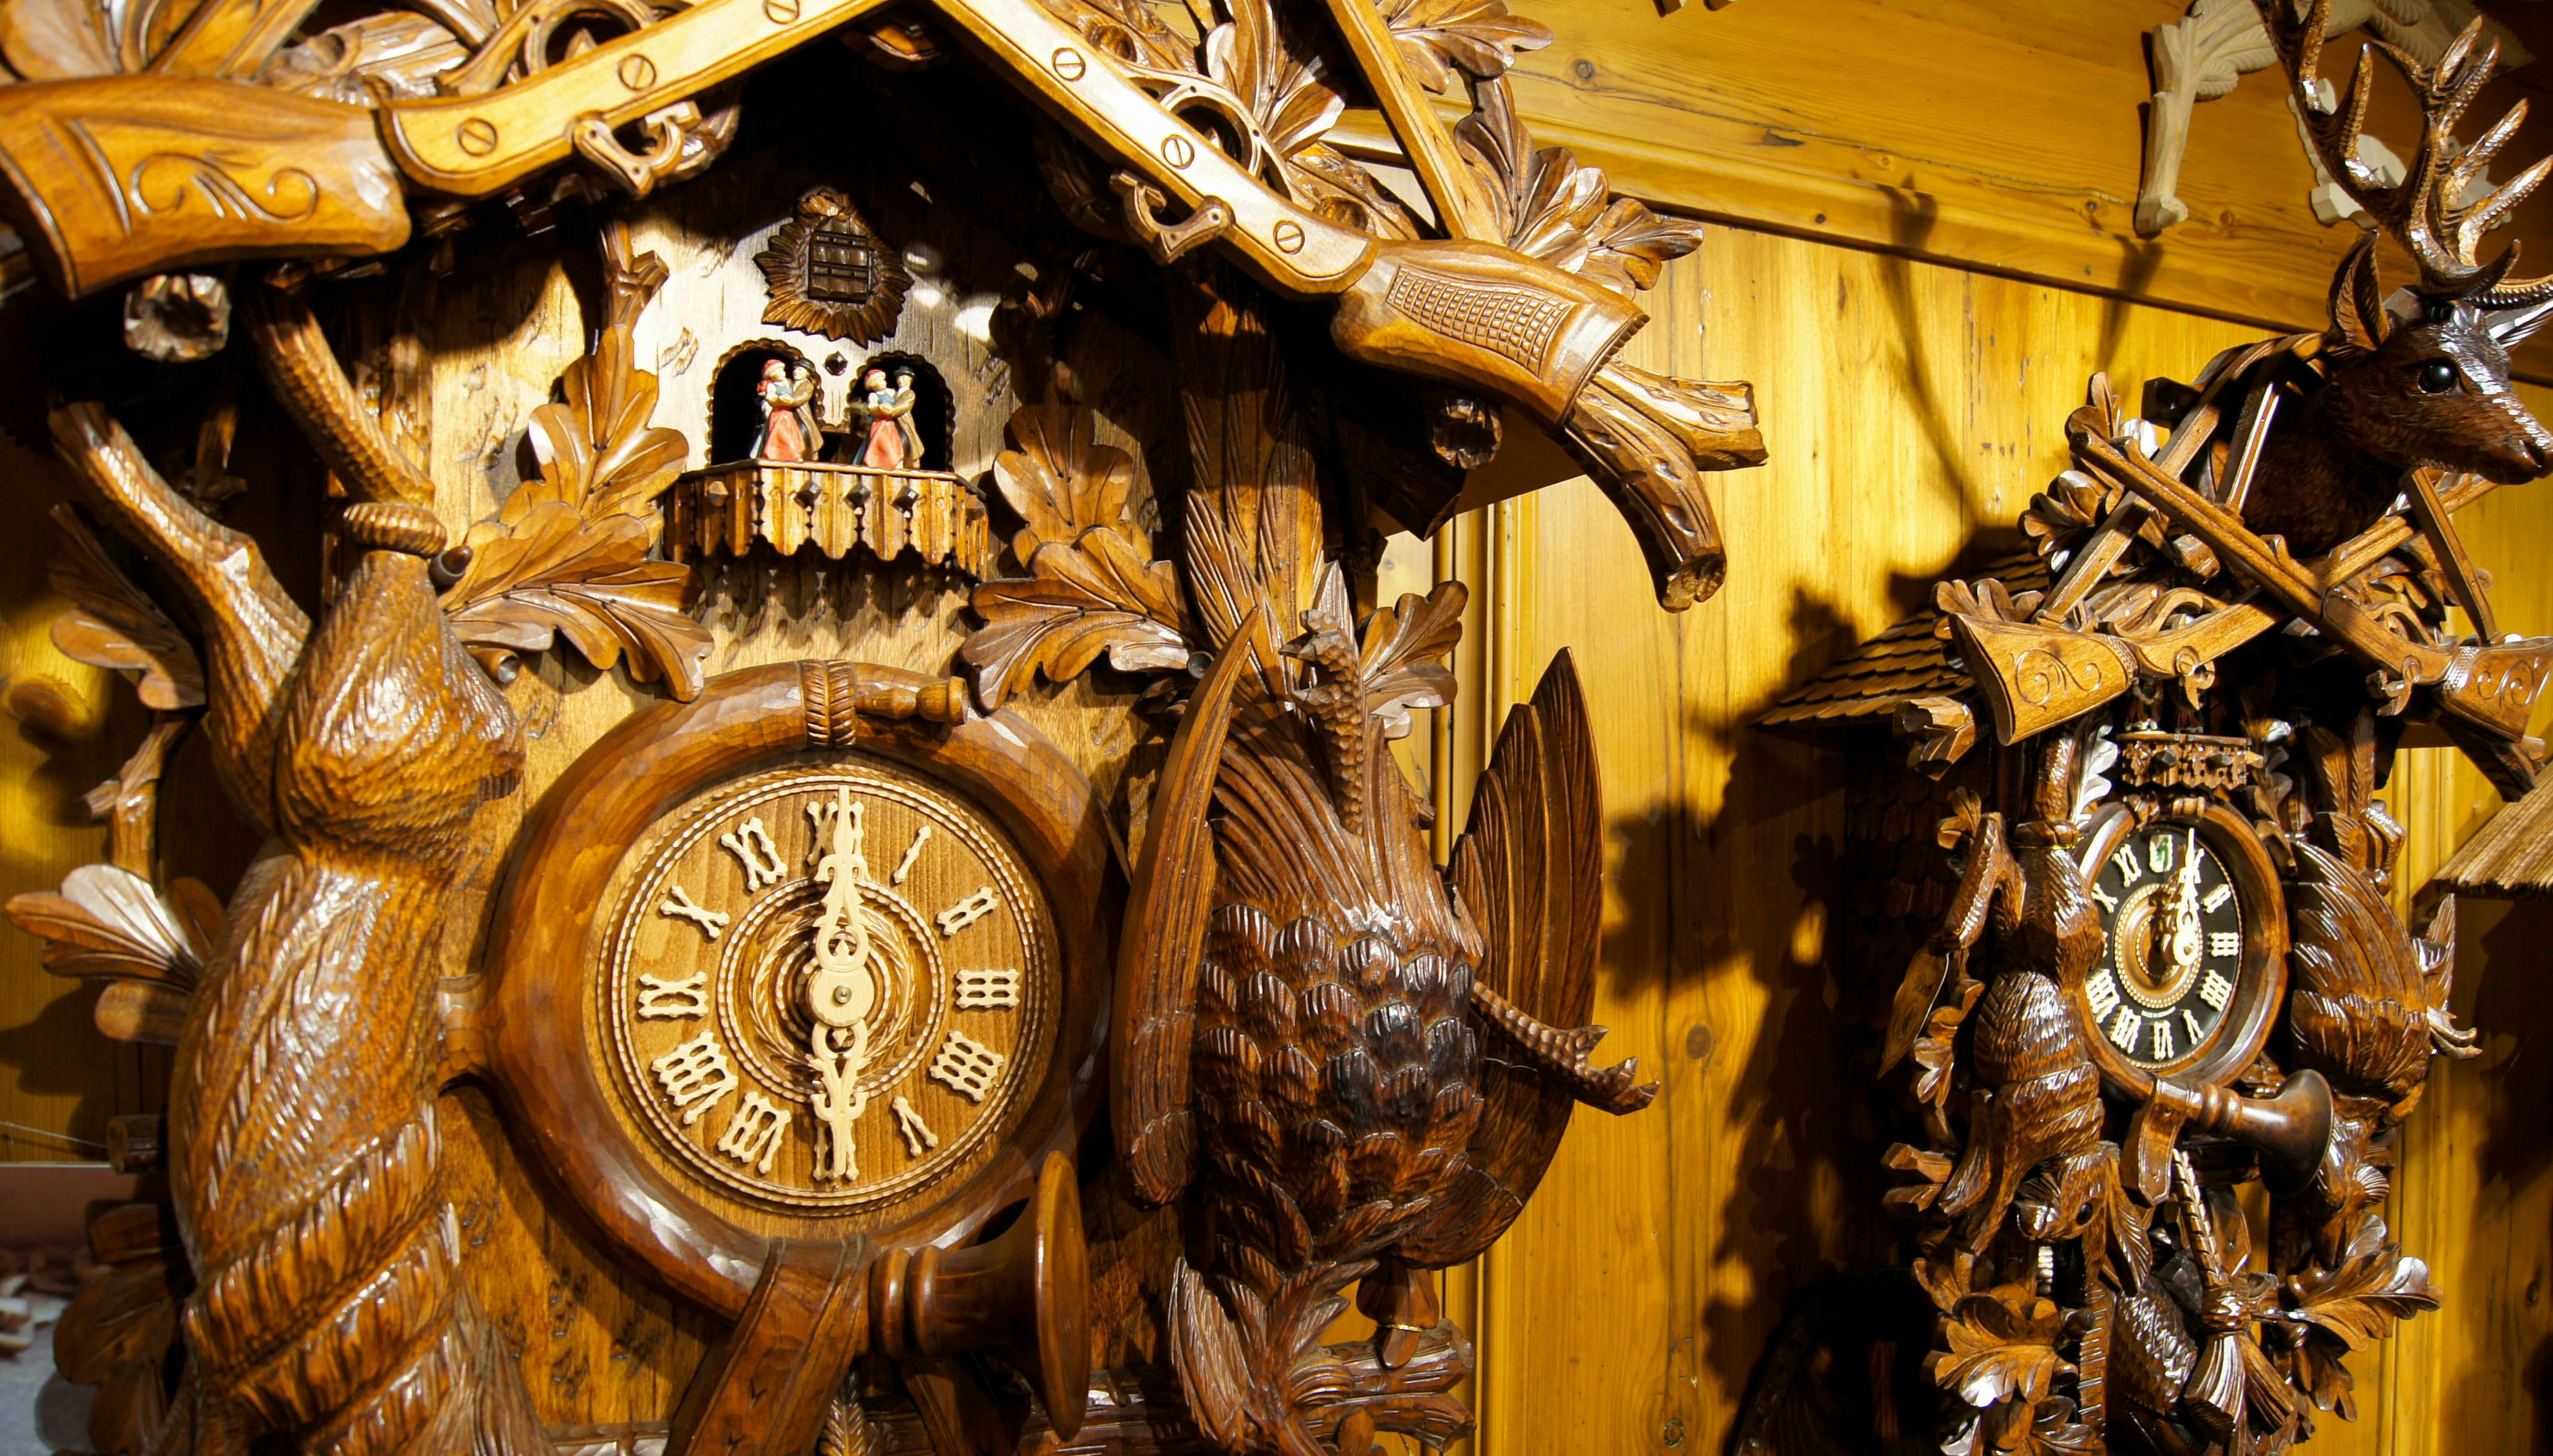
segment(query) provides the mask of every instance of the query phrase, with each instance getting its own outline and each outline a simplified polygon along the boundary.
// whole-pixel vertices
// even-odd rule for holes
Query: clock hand
[[[808,978],[807,1002],[813,1018],[809,1046],[820,1084],[809,1095],[811,1111],[827,1133],[817,1159],[816,1178],[851,1181],[857,1176],[852,1129],[868,1098],[855,1084],[869,1062],[869,1017],[878,993],[866,917],[857,886],[870,878],[863,852],[862,810],[845,786],[838,790],[832,818],[832,850],[820,861],[816,878],[828,886],[823,910],[815,929],[816,966]]]
[[[2193,829],[2177,880],[2171,912],[2173,925],[2169,948],[2170,957],[2176,969],[2184,969],[2196,964],[2200,958],[2201,937],[2200,918],[2197,906],[2199,865]]]

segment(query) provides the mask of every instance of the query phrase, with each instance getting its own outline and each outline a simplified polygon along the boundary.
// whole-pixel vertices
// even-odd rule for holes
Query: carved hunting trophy
[[[2517,112],[2466,145],[2455,130],[2495,62],[2478,23],[2430,65],[2382,43],[2367,47],[2335,105],[2316,84],[2330,5],[2258,4],[2324,163],[2379,225],[2336,269],[2329,329],[2227,351],[2189,386],[2149,383],[2138,419],[2102,376],[2066,427],[2075,463],[2020,518],[2031,551],[1935,588],[1933,610],[1895,626],[1782,701],[1768,723],[1887,723],[1909,743],[1908,772],[1864,768],[1847,797],[1862,865],[1859,955],[1905,973],[1886,1018],[1879,1068],[1903,1094],[1905,1138],[1885,1155],[1931,1335],[1924,1365],[1948,1450],[2276,1453],[2313,1433],[2319,1412],[2353,1415],[2348,1358],[2441,1299],[2420,1259],[2392,1242],[2383,1216],[2396,1128],[2419,1097],[2432,1056],[2475,1053],[2449,1009],[2455,923],[2451,897],[2407,928],[2388,899],[2401,832],[2379,796],[2406,728],[2442,732],[2515,801],[2537,780],[2545,750],[2525,729],[2553,662],[2553,640],[2502,637],[2451,513],[2498,486],[2534,480],[2553,460],[2553,439],[2508,386],[2506,350],[2553,309],[2553,278],[2510,277],[2515,249],[2481,260],[2480,239],[2553,167],[2548,160],[2469,202],[2468,186],[2516,130]],[[2409,175],[2388,186],[2354,159],[2380,52],[2411,86],[2425,125]],[[2378,270],[2380,236],[2408,253],[2417,275],[2389,296]],[[1787,1397],[1773,1381],[1754,1418],[1771,1429]]]
[[[1699,238],[1523,133],[1503,72],[1549,33],[1500,7],[1197,0],[1184,14],[1111,0],[435,0],[372,13],[251,0],[15,0],[0,28],[0,161],[26,250],[54,287],[13,297],[0,322],[45,349],[61,399],[36,427],[89,497],[59,512],[62,650],[133,677],[152,726],[90,809],[112,825],[112,859],[8,905],[59,974],[102,980],[101,1027],[176,1049],[166,1115],[119,1125],[119,1159],[168,1192],[97,1221],[97,1254],[116,1268],[63,1322],[64,1370],[104,1386],[92,1433],[115,1452],[1353,1452],[1459,1436],[1470,1344],[1439,1312],[1435,1271],[1476,1256],[1521,1211],[1579,1102],[1628,1113],[1656,1089],[1591,1060],[1603,830],[1583,693],[1565,655],[1507,719],[1448,868],[1390,743],[1451,695],[1463,585],[1378,599],[1378,523],[1432,533],[1509,427],[1551,431],[1622,508],[1670,610],[1708,596],[1724,568],[1701,473],[1762,461],[1748,389],[1648,374],[1617,357],[1661,265]],[[189,735],[261,848],[229,900],[169,871],[159,789]],[[1354,157],[1328,139],[1346,106],[1379,107],[1398,154]],[[1376,1332],[1338,1338],[1351,1297]]]

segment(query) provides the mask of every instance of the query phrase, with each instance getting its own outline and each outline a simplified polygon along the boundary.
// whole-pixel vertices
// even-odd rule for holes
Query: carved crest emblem
[[[796,217],[781,226],[766,249],[754,259],[766,276],[768,296],[763,322],[862,345],[881,341],[891,334],[912,281],[893,250],[870,230],[840,191],[820,186],[801,197]]]

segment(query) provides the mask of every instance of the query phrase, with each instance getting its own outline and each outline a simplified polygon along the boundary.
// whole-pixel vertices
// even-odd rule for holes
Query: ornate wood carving
[[[2545,470],[2547,437],[2507,388],[2504,342],[2536,325],[2553,288],[2477,255],[2481,237],[2544,167],[2467,207],[2465,185],[2514,128],[2460,150],[2449,134],[2493,63],[2476,24],[2429,66],[2389,51],[2425,114],[2421,151],[2398,183],[2345,170],[2373,82],[2371,58],[2335,107],[2319,102],[2315,73],[2331,8],[2262,0],[2257,15],[2293,83],[2309,137],[2367,212],[2420,266],[2409,313],[2387,312],[2368,238],[2338,267],[2330,331],[2229,350],[2190,386],[2151,383],[2138,420],[2101,376],[2067,426],[2076,466],[2031,502],[2020,523],[2033,548],[1977,580],[1940,582],[1933,607],[1791,696],[1768,722],[1890,721],[1909,738],[1917,788],[1875,794],[1910,825],[1939,806],[1938,855],[1902,843],[1888,816],[1864,822],[1886,890],[1866,955],[1907,968],[1888,1016],[1879,1063],[1911,1098],[1912,1125],[1887,1155],[1919,1284],[1937,1315],[1930,1375],[1945,1439],[2014,1450],[2277,1451],[2312,1434],[2318,1412],[2353,1415],[2345,1358],[2441,1300],[2421,1260],[2393,1243],[2383,1213],[2394,1130],[2418,1096],[2433,1055],[2473,1056],[2475,1035],[2452,1020],[2453,898],[2437,903],[2414,934],[2388,899],[2400,832],[2379,797],[2406,718],[2434,719],[2511,796],[2535,781],[2545,751],[2524,733],[2553,641],[2500,636],[2450,518],[2463,503]],[[1967,733],[1981,698],[1996,743],[1976,754]],[[2248,1222],[2241,1189],[2265,1187],[2267,1225]],[[2459,637],[2449,607],[2464,606],[2483,630]]]
[[[1580,1102],[1628,1113],[1658,1090],[1593,1058],[1601,817],[1584,698],[1565,655],[1509,718],[1450,869],[1431,863],[1428,809],[1388,747],[1450,697],[1462,585],[1378,602],[1366,482],[1410,526],[1432,530],[1509,425],[1552,431],[1623,509],[1669,609],[1707,597],[1725,570],[1702,474],[1763,459],[1747,385],[1688,383],[1621,363],[1645,287],[1698,238],[1523,133],[1502,73],[1547,33],[1498,6],[1202,7],[1192,36],[1112,0],[952,0],[887,21],[865,0],[434,6],[374,16],[210,0],[153,23],[33,0],[0,42],[24,79],[0,90],[0,173],[40,230],[30,244],[72,295],[134,279],[135,348],[160,361],[246,347],[310,477],[272,481],[326,537],[320,576],[289,591],[259,541],[217,519],[243,406],[225,383],[172,485],[152,406],[111,379],[55,412],[55,442],[97,513],[63,516],[64,650],[133,677],[154,727],[93,807],[113,824],[113,859],[8,906],[61,973],[109,981],[100,1024],[177,1046],[164,1151],[179,1245],[129,1239],[132,1271],[75,1325],[71,1361],[118,1383],[113,1440],[130,1450],[1371,1451],[1387,1430],[1439,1446],[1467,1430],[1468,1340],[1441,1312],[1433,1272],[1478,1255],[1522,1209]],[[784,53],[846,25],[907,89],[900,148],[935,159],[903,187],[737,130],[756,66],[844,64],[839,49]],[[712,1345],[652,1406],[612,1371],[610,1420],[525,1373],[528,1324],[598,1279],[671,1296]],[[158,780],[188,730],[266,848],[226,906],[159,863]],[[544,235],[600,228],[600,289],[557,333],[478,337],[500,211]],[[731,414],[724,364],[775,370],[775,425],[737,459],[694,461],[658,397],[699,360],[722,377],[666,409]],[[1325,139],[1346,107],[1385,114],[1425,193],[1415,208]],[[927,386],[839,395],[849,359],[797,354],[806,334],[882,344]],[[805,201],[757,260],[739,250],[770,175]],[[663,194],[738,146],[767,169],[728,193]],[[481,1249],[528,1208],[551,1224],[521,1270]],[[770,291],[731,319],[725,269],[751,260]],[[857,466],[821,458],[834,420],[866,417]],[[471,350],[500,365],[441,391],[419,381]],[[858,218],[948,227],[883,248]],[[1324,1345],[1352,1294],[1378,1334]],[[97,144],[78,167],[45,150],[69,126]],[[964,49],[979,68],[955,88],[923,73]],[[1061,123],[1024,144],[1010,98]],[[519,396],[519,360],[566,339]],[[380,295],[339,282],[397,269]]]

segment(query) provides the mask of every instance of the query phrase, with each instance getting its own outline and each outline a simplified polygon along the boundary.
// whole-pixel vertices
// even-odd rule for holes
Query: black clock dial
[[[2086,1002],[2098,1031],[2125,1059],[2148,1069],[2164,1069],[2189,1061],[2214,1045],[2237,998],[2245,952],[2242,896],[2200,828],[2186,821],[2159,819],[2125,834],[2095,869],[2090,890],[2106,934],[2103,956],[2086,978]]]

